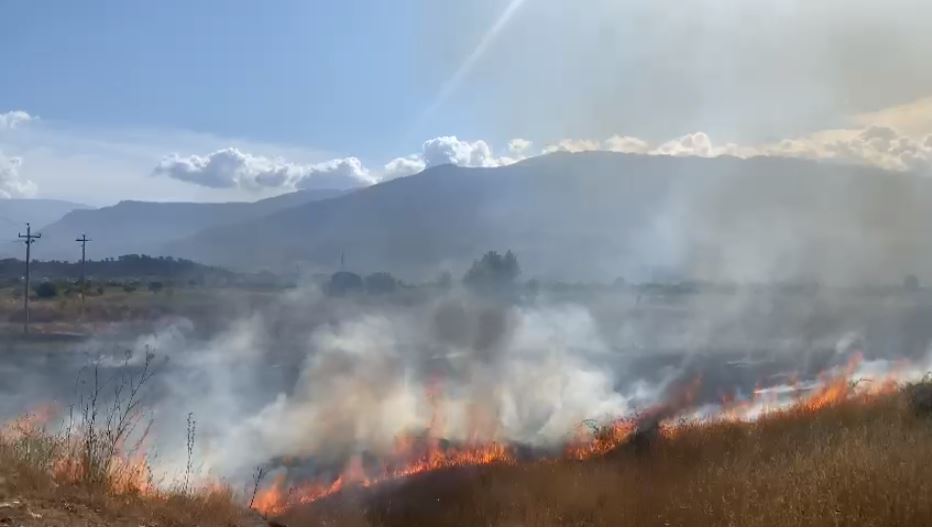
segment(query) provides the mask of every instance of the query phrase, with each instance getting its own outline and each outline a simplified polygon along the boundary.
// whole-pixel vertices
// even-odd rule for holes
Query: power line
[[[81,261],[81,275],[80,279],[81,295],[81,317],[84,318],[85,312],[86,275],[85,273],[86,261],[86,243],[92,240],[86,237],[86,234],[82,234],[80,238],[75,239],[75,241],[80,243],[82,252]]]
[[[41,238],[41,234],[32,234],[30,223],[26,222],[27,230],[25,235],[18,233],[18,238],[23,240],[26,247],[26,270],[24,290],[24,312],[25,316],[24,323],[24,333],[29,334],[29,300],[30,278],[30,274],[31,246],[36,240]]]

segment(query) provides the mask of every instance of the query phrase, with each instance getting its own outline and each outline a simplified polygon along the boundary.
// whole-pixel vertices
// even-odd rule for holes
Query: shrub
[[[56,297],[58,294],[58,288],[55,284],[51,282],[45,281],[34,287],[35,296],[41,299],[48,299]]]

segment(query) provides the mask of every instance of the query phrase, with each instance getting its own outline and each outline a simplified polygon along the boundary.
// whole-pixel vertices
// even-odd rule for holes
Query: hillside
[[[57,220],[70,211],[90,208],[89,206],[77,203],[60,200],[44,199],[2,199],[0,203],[0,227],[3,231],[3,235],[0,239],[16,237],[16,230],[23,231],[25,222],[29,222],[37,229]]]
[[[282,209],[338,195],[340,191],[322,190],[310,190],[297,192],[253,202],[207,203],[171,203],[124,201],[113,206],[90,210],[73,211],[54,223],[42,229],[41,247],[36,244],[37,258],[74,260],[80,253],[74,239],[83,232],[94,240],[88,247],[89,256],[100,258],[136,253],[157,255],[160,248],[169,241],[192,235],[203,229],[224,224],[248,221]]]
[[[547,155],[499,168],[435,167],[413,176],[386,182],[336,198],[290,208],[253,221],[209,229],[165,246],[165,253],[209,263],[246,268],[304,266],[326,270],[335,268],[344,252],[349,268],[364,271],[384,270],[403,277],[425,277],[445,269],[458,273],[486,249],[513,249],[518,255],[526,278],[609,279],[622,275],[634,280],[663,276],[756,281],[805,277],[820,280],[900,280],[905,273],[919,274],[932,263],[932,245],[918,244],[932,218],[932,182],[914,175],[891,173],[875,169],[782,158],[688,158],[593,152]],[[242,251],[243,240],[249,240],[250,251]]]

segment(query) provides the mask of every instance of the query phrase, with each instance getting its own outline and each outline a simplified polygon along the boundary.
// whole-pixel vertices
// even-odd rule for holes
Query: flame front
[[[664,402],[634,417],[623,417],[604,424],[588,423],[587,427],[581,426],[563,449],[563,457],[574,460],[584,460],[604,455],[630,440],[643,423],[656,428],[661,436],[672,439],[686,423],[750,421],[770,413],[791,411],[812,413],[854,398],[868,399],[897,391],[902,381],[906,363],[900,361],[880,379],[854,380],[863,361],[861,354],[854,354],[844,366],[821,373],[815,385],[803,388],[795,381],[788,385],[754,390],[750,399],[725,398],[715,413],[690,421],[689,414],[701,380],[696,378],[673,391]],[[427,449],[416,437],[405,436],[396,441],[395,452],[388,458],[396,463],[383,465],[376,474],[370,474],[363,468],[359,457],[353,457],[339,476],[330,482],[311,482],[288,488],[286,476],[281,475],[269,486],[257,493],[253,508],[266,515],[276,515],[295,505],[311,503],[334,494],[350,486],[366,488],[391,480],[446,468],[492,464],[515,464],[515,449],[501,442],[475,443],[461,447],[442,448],[432,435],[427,441]],[[431,421],[430,435],[437,431],[438,417],[435,413]]]
[[[336,479],[329,483],[313,482],[287,489],[285,475],[280,475],[271,486],[258,492],[253,503],[256,510],[266,515],[274,515],[280,513],[290,506],[309,503],[334,494],[349,486],[366,488],[388,481],[446,468],[492,464],[514,464],[516,459],[513,451],[508,445],[496,442],[470,446],[443,448],[433,438],[429,442],[429,447],[419,455],[411,456],[415,450],[416,440],[407,436],[399,439],[395,454],[390,459],[399,462],[392,464],[385,464],[374,474],[370,474],[364,469],[358,456],[352,457],[344,470]]]

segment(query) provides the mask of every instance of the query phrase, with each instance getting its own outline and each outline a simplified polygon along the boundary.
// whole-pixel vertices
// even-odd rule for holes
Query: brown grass
[[[242,501],[228,486],[220,485],[184,490],[180,485],[166,488],[122,486],[119,490],[113,487],[113,481],[73,477],[71,473],[61,471],[62,461],[73,461],[75,444],[80,445],[83,438],[65,434],[53,434],[43,430],[41,417],[27,416],[0,428],[0,524],[17,525],[248,525],[262,524],[262,520],[242,506]]]
[[[4,427],[0,436],[0,524],[13,525],[226,525],[261,524],[262,520],[244,508],[241,501],[228,486],[219,485],[184,491],[178,485],[164,490],[154,488],[146,491],[130,488],[118,492],[105,483],[71,478],[56,471],[63,457],[71,456],[73,440],[62,435],[50,434],[37,427],[27,419]]]
[[[380,489],[350,491],[292,511],[281,517],[287,524],[468,525],[930,525],[932,515],[932,415],[910,404],[910,393],[902,392],[865,402],[849,401],[814,412],[799,410],[772,415],[752,424],[725,423],[688,426],[672,438],[660,438],[646,449],[620,448],[603,458],[581,462],[564,461],[477,468],[426,475]]]

